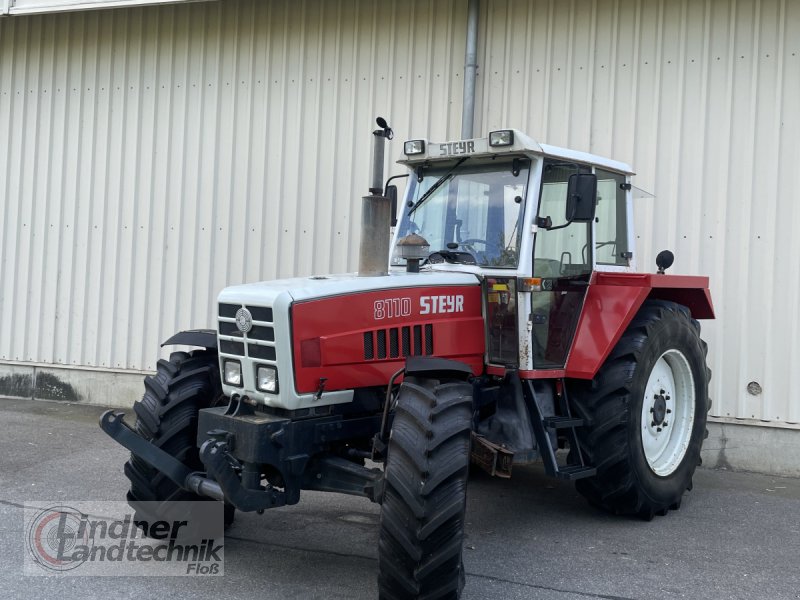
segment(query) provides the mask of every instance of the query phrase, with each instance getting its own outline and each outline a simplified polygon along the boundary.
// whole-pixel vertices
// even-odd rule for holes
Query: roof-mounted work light
[[[407,156],[423,154],[425,150],[425,140],[411,140],[404,143],[404,152]]]
[[[489,137],[489,145],[493,147],[511,146],[514,142],[514,134],[513,130],[499,130],[490,132]]]

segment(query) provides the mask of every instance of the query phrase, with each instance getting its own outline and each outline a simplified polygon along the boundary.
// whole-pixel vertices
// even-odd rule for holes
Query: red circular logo
[[[73,569],[83,564],[84,560],[72,559],[76,546],[84,546],[91,550],[92,541],[89,535],[89,527],[84,515],[76,509],[62,505],[58,505],[41,510],[35,516],[29,524],[27,534],[28,549],[36,563],[49,570],[61,572]]]

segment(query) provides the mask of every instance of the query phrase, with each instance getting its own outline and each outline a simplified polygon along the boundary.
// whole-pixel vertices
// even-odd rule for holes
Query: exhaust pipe
[[[384,157],[385,141],[393,139],[393,132],[384,119],[379,116],[376,121],[380,129],[373,130],[372,165],[370,180],[369,195],[362,197],[361,236],[360,242],[358,276],[382,276],[388,274],[389,251],[390,247],[391,200],[384,195],[383,185],[384,175]]]

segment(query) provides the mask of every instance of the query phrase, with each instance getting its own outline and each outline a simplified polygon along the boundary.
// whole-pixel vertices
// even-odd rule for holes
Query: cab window
[[[595,246],[596,262],[601,265],[628,266],[627,213],[626,192],[622,187],[625,183],[625,176],[597,168],[595,172],[598,180],[597,189],[597,203],[595,233]]]

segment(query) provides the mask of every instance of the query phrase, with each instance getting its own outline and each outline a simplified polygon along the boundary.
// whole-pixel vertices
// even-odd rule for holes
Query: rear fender
[[[569,378],[590,379],[596,374],[646,299],[669,300],[685,306],[691,311],[692,317],[698,319],[714,319],[714,312],[707,277],[671,275],[620,273],[595,273],[589,287],[571,351],[566,365],[565,376]]]

